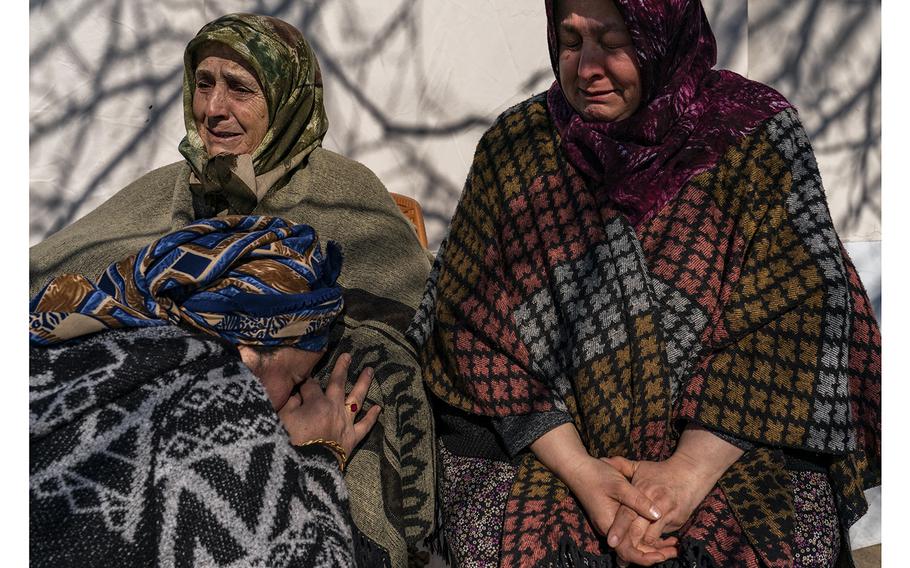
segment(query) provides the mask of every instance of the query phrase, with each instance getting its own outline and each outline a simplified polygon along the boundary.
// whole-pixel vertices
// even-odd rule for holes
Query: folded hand
[[[722,475],[743,454],[742,450],[700,426],[690,425],[682,434],[674,454],[662,462],[644,461],[634,462],[622,457],[601,458],[604,462],[609,464],[631,481],[632,485],[650,499],[662,513],[661,518],[656,520],[646,518],[633,509],[623,506],[617,511],[608,536],[608,544],[615,549],[621,560],[644,564],[640,561],[641,551],[660,545],[665,542],[661,535],[679,530],[688,520]]]
[[[708,481],[682,459],[674,457],[662,462],[641,461],[634,462],[621,457],[603,458],[629,478],[633,485],[651,499],[662,512],[661,518],[653,522],[627,507],[620,507],[608,536],[608,544],[614,548],[623,560],[642,563],[636,559],[638,551],[662,542],[661,535],[675,531],[682,527],[713,486],[713,480]]]
[[[665,513],[661,506],[652,502],[642,490],[628,480],[632,477],[631,472],[627,467],[628,474],[609,461],[590,458],[582,461],[573,469],[569,484],[596,530],[603,535],[613,534],[613,528],[620,519],[620,512],[625,511],[631,512],[633,518],[650,519],[662,519]],[[676,556],[676,538],[664,539],[659,538],[647,543],[638,542],[632,547],[626,547],[623,559],[642,565],[651,565]]]

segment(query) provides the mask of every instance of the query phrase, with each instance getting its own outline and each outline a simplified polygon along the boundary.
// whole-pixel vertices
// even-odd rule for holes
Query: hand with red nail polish
[[[337,441],[349,456],[354,447],[363,439],[378,419],[381,407],[373,405],[358,422],[356,417],[361,413],[366,396],[373,377],[373,369],[367,367],[362,370],[350,393],[344,394],[351,358],[346,352],[338,356],[324,392],[318,381],[311,377],[312,370],[325,352],[310,352],[291,347],[284,347],[270,351],[264,351],[241,345],[239,349],[243,361],[263,384],[267,395],[289,435],[292,444],[299,445],[314,439],[323,439]],[[294,393],[294,388],[300,384],[299,392]]]
[[[351,359],[350,354],[344,353],[338,357],[324,392],[316,379],[310,379],[303,383],[299,391],[299,395],[291,396],[285,405],[279,411],[279,416],[290,436],[292,444],[298,445],[310,440],[322,438],[339,442],[348,456],[360,441],[366,436],[377,420],[382,408],[377,405],[372,405],[359,421],[356,418],[365,398],[373,377],[373,370],[368,367],[363,369],[349,394],[345,396],[345,386]]]

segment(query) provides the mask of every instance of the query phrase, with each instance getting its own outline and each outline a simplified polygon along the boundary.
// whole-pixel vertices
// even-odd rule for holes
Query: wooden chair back
[[[429,247],[421,207],[418,201],[410,197],[390,192],[390,194],[402,213],[408,218],[415,227],[418,239],[421,244],[425,249]]]

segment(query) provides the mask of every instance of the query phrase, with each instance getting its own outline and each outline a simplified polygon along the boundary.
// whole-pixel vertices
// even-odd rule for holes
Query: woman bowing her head
[[[831,565],[850,553],[845,532],[866,510],[862,489],[880,482],[880,337],[866,293],[834,230],[809,142],[794,107],[772,88],[714,68],[717,46],[699,0],[546,0],[548,46],[556,79],[550,89],[507,110],[482,138],[446,242],[438,254],[415,334],[422,343],[424,379],[436,401],[447,539],[457,559],[466,565],[549,566],[680,563],[686,566]]]

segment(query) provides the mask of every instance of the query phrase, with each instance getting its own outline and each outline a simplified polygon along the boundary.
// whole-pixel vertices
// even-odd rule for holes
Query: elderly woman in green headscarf
[[[131,254],[150,241],[199,219],[230,214],[268,215],[311,225],[322,238],[340,243],[344,253],[344,269],[338,280],[346,307],[329,339],[327,362],[320,379],[325,382],[338,354],[350,352],[352,368],[374,367],[375,377],[368,396],[385,409],[374,429],[352,457],[345,477],[351,491],[352,518],[363,533],[387,553],[393,566],[406,564],[408,546],[424,538],[433,525],[434,475],[429,411],[413,350],[403,334],[418,305],[430,264],[413,228],[377,177],[363,165],[320,147],[328,127],[320,71],[313,50],[296,28],[276,18],[247,14],[231,14],[205,25],[186,47],[184,58],[184,111],[187,134],[178,147],[185,160],[159,168],[133,182],[84,217],[30,249],[30,295],[34,296],[51,277],[69,272],[96,278],[108,265]]]
[[[280,20],[232,14],[207,25],[187,46],[184,64],[184,109],[187,133],[179,148],[193,172],[190,188],[194,197],[194,208],[215,214],[225,210],[236,213],[250,212],[267,192],[302,163],[320,143],[329,126],[323,105],[322,79],[314,54],[297,30]]]

